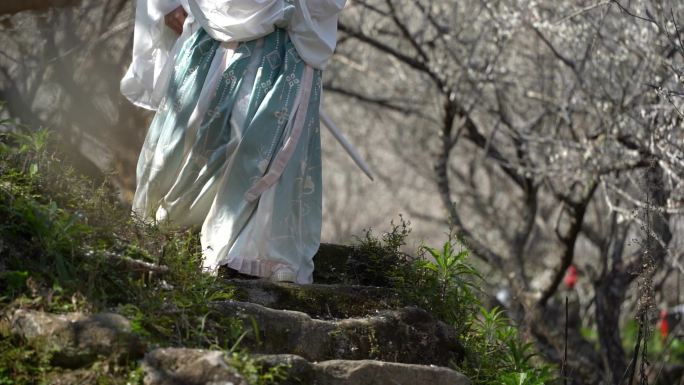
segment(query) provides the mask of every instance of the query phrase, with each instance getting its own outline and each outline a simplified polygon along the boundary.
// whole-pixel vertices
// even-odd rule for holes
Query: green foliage
[[[210,307],[211,302],[233,298],[233,290],[201,270],[201,247],[196,231],[167,229],[135,220],[119,202],[114,188],[106,182],[98,184],[79,174],[59,159],[51,148],[48,131],[29,132],[14,128],[0,134],[0,219],[0,303],[6,307],[27,307],[54,312],[116,310],[130,319],[133,329],[151,346],[179,346],[224,349],[238,368],[256,384],[266,384],[278,377],[280,368],[263,369],[238,346],[247,333],[241,321],[217,316]],[[0,340],[0,383],[25,384],[40,383],[51,370],[49,354],[17,340]],[[118,368],[119,384],[126,376],[129,384],[141,383],[141,373],[135,362],[128,362]],[[101,383],[108,383],[112,368],[92,368],[103,372]],[[0,125],[12,124],[6,121]]]
[[[50,351],[29,346],[25,346],[22,342],[15,338],[0,339],[0,385],[26,384],[30,383],[47,384],[47,374],[51,368],[50,363],[52,356]]]
[[[15,337],[0,339],[0,385],[16,385],[31,384],[50,385],[56,382],[55,378],[65,373],[61,369],[53,366],[53,357],[58,351],[51,345],[42,341],[35,341],[30,344]],[[95,383],[99,385],[127,384],[134,385],[143,385],[143,372],[134,362],[127,365],[114,365],[95,362],[88,369],[89,383]],[[78,377],[70,378],[69,383],[76,383]],[[63,378],[59,383],[66,383]],[[135,365],[137,369],[131,369]]]
[[[550,370],[544,368],[537,371],[530,371],[509,373],[505,373],[501,375],[499,380],[501,385],[543,385],[548,384],[554,381],[554,377],[550,374]]]
[[[681,324],[675,324],[676,326],[670,331],[670,335],[665,339],[658,333],[649,333],[646,339],[648,358],[652,362],[684,362],[684,342],[678,336],[678,330],[681,330]],[[623,347],[628,355],[632,355],[633,353],[638,332],[639,323],[636,319],[631,319],[623,326],[621,335]]]
[[[143,367],[138,366],[130,371],[127,376],[126,381],[126,385],[143,385],[144,383],[144,372],[142,368]]]
[[[0,298],[0,302],[6,298],[14,297],[23,292],[27,288],[26,284],[29,274],[27,271],[4,271],[0,273],[0,292],[1,292],[7,295],[7,297]]]
[[[83,271],[95,273],[103,257],[83,258],[86,251],[95,248],[103,249],[113,243],[110,227],[94,226],[87,223],[84,210],[98,214],[104,223],[106,217],[113,221],[117,218],[97,208],[105,202],[114,203],[113,199],[103,199],[106,186],[95,186],[63,165],[48,152],[48,131],[39,131],[33,134],[18,132],[6,132],[0,135],[0,216],[4,219],[0,227],[0,254],[6,270],[17,272],[31,272],[31,291],[50,297],[47,292],[56,285],[74,293],[79,289],[74,284],[82,288]],[[0,279],[0,287],[11,289],[11,275],[4,274]],[[91,273],[86,281],[93,284],[95,278]]]
[[[524,341],[499,308],[488,310],[481,306],[480,298],[482,277],[468,260],[469,252],[451,234],[440,249],[426,246],[421,246],[417,259],[400,252],[400,247],[406,244],[406,238],[411,231],[402,217],[400,226],[392,223],[392,230],[379,239],[368,230],[357,249],[364,251],[359,255],[370,260],[363,265],[363,277],[372,276],[368,272],[382,271],[386,278],[385,285],[397,289],[407,302],[423,308],[455,328],[465,347],[465,359],[452,365],[463,373],[476,385],[537,385],[550,384],[556,381],[551,367],[535,360],[536,355],[532,344]],[[379,282],[376,277],[372,282]]]
[[[437,249],[426,246],[421,246],[421,251],[426,252],[434,261],[427,260],[423,257],[416,259],[413,264],[414,270],[418,274],[412,278],[413,284],[405,286],[405,292],[408,288],[410,294],[412,291],[419,304],[456,328],[459,333],[463,333],[470,317],[479,303],[476,293],[479,289],[478,283],[481,278],[478,271],[467,262],[468,250],[462,247],[457,250],[455,241],[451,235],[441,249]]]
[[[395,286],[397,280],[403,279],[412,262],[410,257],[400,251],[405,244],[406,239],[410,232],[410,224],[400,215],[400,224],[391,223],[392,230],[384,233],[378,238],[371,229],[366,229],[363,237],[356,237],[357,245],[352,256],[348,259],[344,278],[348,283],[375,286]]]
[[[475,384],[518,384],[541,385],[551,383],[554,379],[550,366],[533,362],[536,355],[532,344],[523,340],[518,334],[517,329],[511,325],[511,322],[500,309],[496,308],[490,310],[480,307],[479,313],[472,321],[469,331],[465,336],[467,351],[465,361],[457,366],[468,375]]]
[[[286,368],[281,365],[265,368],[248,355],[233,352],[226,355],[226,359],[230,366],[236,368],[241,375],[246,379],[249,384],[254,385],[274,385],[286,379]]]
[[[478,282],[481,278],[478,271],[468,263],[468,250],[459,246],[451,234],[440,250],[423,245],[419,250],[418,257],[413,257],[401,251],[411,230],[410,224],[400,215],[399,224],[391,223],[391,230],[378,237],[372,230],[366,230],[364,236],[358,238],[354,253],[347,262],[347,283],[363,284],[395,288],[400,291],[408,302],[428,310],[439,318],[451,324],[464,323],[463,314],[473,313],[479,304],[476,294],[479,290]]]

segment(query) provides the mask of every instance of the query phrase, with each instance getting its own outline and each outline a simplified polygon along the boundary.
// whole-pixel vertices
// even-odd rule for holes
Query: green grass
[[[196,231],[165,229],[135,219],[119,202],[114,188],[107,183],[96,184],[63,162],[52,147],[48,132],[44,130],[31,132],[3,120],[0,128],[11,129],[0,133],[0,219],[0,303],[6,311],[21,307],[60,313],[76,311],[90,312],[115,311],[128,317],[134,329],[150,347],[177,346],[223,349],[231,361],[256,384],[266,384],[280,372],[280,368],[264,371],[240,347],[238,342],[246,332],[241,322],[214,314],[210,308],[211,301],[233,298],[232,289],[201,270],[201,248]],[[49,372],[58,369],[50,367],[50,354],[37,346],[14,338],[4,338],[0,344],[0,383],[25,384],[41,383]],[[103,378],[115,374],[114,383],[136,383],[138,362],[130,362],[104,370]],[[164,272],[149,271],[134,261],[142,261],[154,266],[163,266]]]

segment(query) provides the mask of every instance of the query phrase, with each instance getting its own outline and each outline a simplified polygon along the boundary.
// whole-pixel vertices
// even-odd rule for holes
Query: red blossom
[[[577,282],[578,278],[578,272],[575,266],[574,265],[570,265],[567,271],[566,275],[564,279],[564,283],[567,289],[569,290],[573,290]]]

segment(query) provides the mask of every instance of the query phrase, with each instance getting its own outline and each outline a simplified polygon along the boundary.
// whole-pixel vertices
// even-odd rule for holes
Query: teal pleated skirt
[[[322,184],[319,115],[321,88],[321,72],[310,67],[301,59],[285,31],[280,29],[260,39],[232,44],[216,41],[201,29],[185,41],[176,59],[168,89],[149,128],[137,165],[137,187],[132,210],[141,217],[180,226],[200,227],[205,269],[213,271],[223,264],[246,274],[267,277],[283,267],[295,271],[297,282],[308,283],[312,281],[313,257],[320,244]]]

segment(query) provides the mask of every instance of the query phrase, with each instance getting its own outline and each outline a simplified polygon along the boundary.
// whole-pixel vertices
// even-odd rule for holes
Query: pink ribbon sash
[[[296,113],[291,132],[285,141],[283,146],[276,156],[268,172],[251,187],[245,194],[245,198],[248,202],[252,202],[258,198],[261,194],[277,183],[287,165],[292,157],[296,148],[304,127],[307,114],[311,91],[311,87],[313,78],[313,68],[307,64],[305,68],[299,91],[298,103],[294,106]]]

